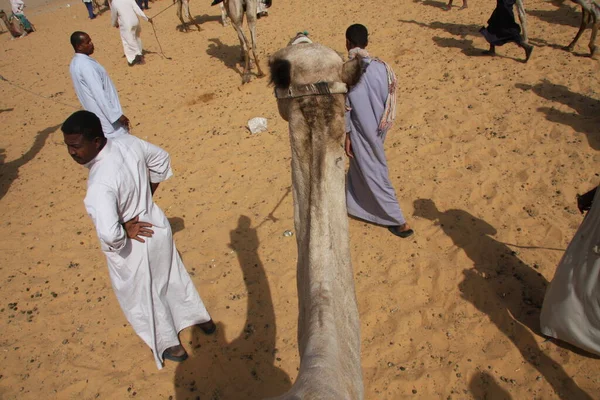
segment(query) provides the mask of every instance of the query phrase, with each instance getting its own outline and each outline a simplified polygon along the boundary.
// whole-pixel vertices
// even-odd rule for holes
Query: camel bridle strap
[[[316,82],[318,83],[303,85],[292,85],[287,88],[275,88],[275,97],[278,99],[282,99],[295,98],[309,96],[327,95],[334,94],[344,94],[348,92],[347,84],[340,82]]]

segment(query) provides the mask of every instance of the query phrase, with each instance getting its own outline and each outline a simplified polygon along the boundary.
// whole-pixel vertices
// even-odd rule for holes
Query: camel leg
[[[582,15],[581,24],[579,29],[574,39],[573,40],[566,48],[567,51],[573,51],[574,47],[576,43],[579,39],[587,26],[588,13],[582,6]]]
[[[232,21],[232,25],[236,31],[238,35],[242,49],[242,53],[244,60],[244,69],[242,77],[242,83],[244,84],[250,82],[251,77],[250,74],[250,67],[249,44],[247,39],[242,30],[241,26],[236,21]]]
[[[260,66],[258,57],[256,53],[256,23],[257,19],[256,17],[256,13],[252,14],[254,15],[247,14],[247,19],[251,37],[251,48],[254,60],[256,65],[257,71],[257,77],[264,77],[265,75],[262,70]]]
[[[189,1],[187,0],[181,0],[185,2],[184,7],[184,11],[183,9],[186,18],[193,24],[195,25],[198,30],[199,31],[203,30],[201,28],[192,17],[191,14],[189,7]]]
[[[593,22],[592,31],[589,44],[590,54],[591,58],[596,58],[596,53],[597,47],[595,44],[596,37],[598,32],[599,24],[597,16],[593,14],[591,14]]]

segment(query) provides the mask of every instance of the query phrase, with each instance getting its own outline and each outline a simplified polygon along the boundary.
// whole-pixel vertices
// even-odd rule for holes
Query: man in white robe
[[[562,340],[594,354],[600,355],[600,190],[596,189],[593,199],[588,206],[578,204],[581,211],[589,209],[589,211],[568,247],[558,266],[554,277],[546,292],[540,318],[542,334]],[[590,193],[586,197],[591,198],[594,194]]]
[[[152,196],[159,183],[172,176],[169,155],[162,149],[131,135],[122,135],[109,140],[103,136],[100,122],[94,114],[87,111],[77,111],[64,122],[62,129],[69,153],[75,161],[89,169],[88,188],[84,203],[87,211],[94,223],[101,247],[106,256],[112,285],[123,312],[135,331],[152,350],[158,369],[162,368],[163,360],[184,361],[188,355],[178,339],[179,331],[196,324],[207,334],[213,333],[216,328],[184,266],[175,246],[170,225],[164,213],[153,201]]]
[[[90,56],[94,51],[94,45],[89,35],[84,32],[76,31],[71,36],[71,44],[76,52],[70,64],[70,72],[77,97],[85,110],[92,112],[100,119],[104,135],[111,138],[120,135],[129,133],[129,120],[123,113],[116,88],[104,68]]]
[[[143,12],[134,0],[113,0],[111,4],[111,22],[112,26],[119,28],[125,55],[130,66],[137,64],[145,64],[143,53],[142,42],[140,37],[141,27],[139,23],[138,16],[142,18],[146,21],[152,22]]]

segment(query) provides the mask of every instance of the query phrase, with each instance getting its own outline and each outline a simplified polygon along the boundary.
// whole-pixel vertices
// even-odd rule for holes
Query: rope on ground
[[[54,102],[77,110],[81,109],[81,107],[76,107],[70,104],[64,103],[53,98],[45,96],[30,90],[14,83],[5,78],[1,75],[0,76],[0,80],[5,82],[17,88],[27,92],[34,95]]]
[[[153,29],[154,35],[159,46],[160,51],[162,56],[166,59],[168,60],[172,60],[172,58],[166,56],[163,50],[159,40],[158,37],[156,30],[154,26],[154,19],[168,9],[176,4],[175,0],[173,3],[158,13],[154,16],[150,18],[150,22]]]

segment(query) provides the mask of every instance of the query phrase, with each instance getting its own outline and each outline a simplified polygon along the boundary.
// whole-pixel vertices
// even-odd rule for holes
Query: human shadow
[[[168,218],[169,223],[171,227],[172,233],[174,235],[178,232],[179,232],[185,229],[185,223],[183,219],[179,217],[170,217],[172,218]]]
[[[469,387],[474,399],[483,400],[510,400],[512,399],[508,391],[502,388],[488,372],[479,372],[473,376],[469,383]]]
[[[545,79],[542,82],[535,85],[519,84],[514,85],[519,89],[532,91],[540,97],[566,105],[576,111],[574,112],[566,112],[550,107],[541,107],[536,110],[545,113],[547,120],[565,125],[571,126],[576,131],[586,135],[589,145],[595,150],[600,150],[600,132],[597,127],[600,126],[600,100],[595,99],[572,91],[566,86],[555,84]]]
[[[231,69],[241,76],[242,76],[242,70],[238,69],[238,64],[241,59],[241,53],[242,51],[240,45],[234,45],[232,46],[222,43],[220,39],[216,38],[209,39],[209,43],[208,47],[206,51],[209,56],[221,60],[225,65],[227,67]]]
[[[471,24],[466,25],[464,24],[460,24],[448,23],[436,21],[430,23],[426,23],[420,22],[413,20],[403,20],[401,19],[397,22],[413,24],[424,28],[436,30],[441,30],[445,31],[454,36],[458,36],[464,38],[470,35],[475,36],[479,35],[479,31],[483,25]]]
[[[460,49],[463,54],[470,57],[483,57],[488,58],[493,56],[485,53],[483,49],[480,49],[473,46],[473,41],[468,39],[445,38],[436,36],[432,38],[435,43],[439,46],[448,48],[452,47]],[[503,58],[515,60],[519,59],[496,53],[493,57],[496,58]]]
[[[473,268],[463,270],[464,280],[458,285],[463,299],[469,301],[480,311],[487,314],[492,323],[512,342],[526,361],[539,371],[561,399],[593,399],[580,388],[559,364],[541,350],[536,337],[531,331],[539,335],[539,316],[543,299],[548,282],[543,276],[520,260],[513,250],[491,237],[498,232],[493,226],[463,210],[453,209],[443,212],[438,210],[434,202],[429,199],[419,199],[414,202],[414,215],[434,221],[473,262]]]
[[[225,324],[217,322],[217,330],[213,339],[206,344],[206,338],[196,329],[193,333],[191,342],[193,349],[189,359],[178,366],[174,380],[177,400],[202,398],[221,399],[258,399],[279,395],[291,388],[291,380],[285,372],[274,365],[276,350],[275,346],[276,332],[275,315],[269,285],[259,253],[259,240],[256,229],[251,226],[251,218],[241,215],[237,227],[230,232],[231,242],[228,246],[236,252],[247,290],[247,313],[244,329],[237,338],[228,343],[225,333]],[[231,299],[240,299],[239,294],[230,295]]]
[[[56,131],[61,125],[61,124],[50,127],[38,132],[30,149],[19,158],[7,163],[3,163],[6,157],[4,149],[0,149],[0,199],[2,199],[9,189],[13,181],[17,180],[19,169],[34,158],[41,150],[50,134]]]

